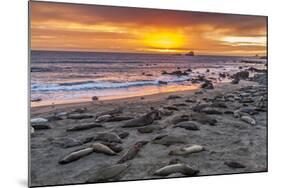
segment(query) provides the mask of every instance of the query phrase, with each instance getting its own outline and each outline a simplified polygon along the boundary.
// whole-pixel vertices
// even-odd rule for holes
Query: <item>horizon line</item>
[[[196,55],[195,50],[191,50],[184,52],[172,52],[168,53],[160,52],[142,52],[136,51],[136,52],[116,51],[93,51],[75,50],[61,50],[49,49],[51,50],[45,49],[31,49],[31,48],[28,50],[33,51],[58,52],[66,52],[91,53],[120,53],[139,54],[144,54],[161,55],[183,55],[183,56],[189,52],[193,51],[195,55],[193,56],[218,56],[235,57],[254,57],[257,55],[260,57],[267,56],[267,55],[266,51],[264,55],[261,55],[257,54],[249,55],[238,55],[232,54],[234,55],[228,54],[222,54],[224,55],[216,54],[200,54],[202,53],[197,54]]]

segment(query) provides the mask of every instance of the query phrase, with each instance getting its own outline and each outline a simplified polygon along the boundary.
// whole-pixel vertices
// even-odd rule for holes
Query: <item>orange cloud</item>
[[[172,52],[184,52],[189,50],[193,50],[198,54],[250,55],[257,54],[266,54],[266,36],[267,18],[262,16],[233,15],[228,14],[203,13],[197,12],[179,11],[152,9],[117,7],[94,5],[82,5],[58,3],[34,2],[30,2],[31,24],[31,48],[43,50],[67,50],[90,51],[138,52],[163,52],[167,53]]]

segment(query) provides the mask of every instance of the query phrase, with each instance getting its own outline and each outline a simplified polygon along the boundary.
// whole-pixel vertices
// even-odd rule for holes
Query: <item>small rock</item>
[[[96,101],[100,99],[96,96],[93,96],[92,99],[94,101]]]

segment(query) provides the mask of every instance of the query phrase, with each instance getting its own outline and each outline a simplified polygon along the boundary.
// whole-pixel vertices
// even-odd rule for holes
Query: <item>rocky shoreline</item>
[[[267,75],[262,72],[251,78],[246,72],[228,76],[236,82],[213,85],[212,81],[204,78],[199,78],[193,81],[202,84],[200,90],[162,95],[104,102],[98,101],[80,106],[76,105],[61,107],[44,107],[32,110],[30,148],[31,146],[31,186],[56,185],[95,182],[103,182],[178,177],[254,172],[267,172]],[[257,72],[257,70],[247,70]]]

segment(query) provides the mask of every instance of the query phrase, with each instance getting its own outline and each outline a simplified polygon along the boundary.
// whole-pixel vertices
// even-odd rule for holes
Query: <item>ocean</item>
[[[148,95],[167,92],[195,89],[200,86],[191,83],[191,79],[204,74],[207,78],[211,78],[215,83],[220,82],[229,82],[228,78],[223,79],[219,79],[219,73],[231,73],[238,72],[240,66],[250,66],[249,64],[241,63],[241,60],[245,60],[264,61],[254,57],[250,58],[242,57],[216,56],[190,56],[170,54],[151,54],[129,53],[91,52],[70,52],[48,51],[32,51],[30,64],[31,66],[31,99],[42,99],[38,102],[32,102],[32,106],[91,101],[92,97],[96,96],[101,100],[124,98],[128,97]],[[163,72],[184,71],[188,69],[193,70],[188,75],[176,76],[178,75],[163,74]]]

